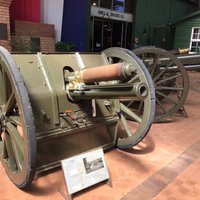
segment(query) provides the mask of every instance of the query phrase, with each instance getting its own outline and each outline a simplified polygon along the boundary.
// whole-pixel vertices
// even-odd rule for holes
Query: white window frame
[[[191,32],[191,38],[190,38],[190,47],[189,48],[190,48],[190,52],[192,54],[192,53],[196,53],[197,51],[194,52],[194,51],[191,51],[191,48],[192,48],[192,42],[199,42],[200,43],[200,27],[193,27]],[[197,39],[193,39],[194,31],[195,29],[199,29],[198,35],[197,36],[198,37]],[[199,37],[198,36],[199,36]]]

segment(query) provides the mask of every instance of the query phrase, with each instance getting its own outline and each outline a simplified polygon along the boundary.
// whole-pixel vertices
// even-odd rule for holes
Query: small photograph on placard
[[[83,158],[84,167],[85,167],[86,174],[89,174],[90,173],[98,170],[104,168],[104,166],[103,162],[102,157],[96,159],[91,161],[87,161],[87,157]]]

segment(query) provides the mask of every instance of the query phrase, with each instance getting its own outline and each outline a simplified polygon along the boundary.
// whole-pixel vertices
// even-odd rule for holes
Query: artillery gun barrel
[[[123,77],[123,73],[122,70],[125,69],[121,66],[124,64],[120,63],[116,63],[118,64],[109,65],[98,67],[93,68],[85,69],[79,72],[81,76],[82,82],[87,83],[95,82],[106,81],[115,80],[119,80]],[[131,69],[130,68],[130,73],[132,73]],[[127,66],[129,67],[128,64]]]
[[[186,70],[186,71],[199,70],[200,70],[200,54],[189,54],[185,55],[180,55],[176,56],[177,58],[183,65]],[[160,61],[161,59],[161,63],[166,62],[170,59],[167,60],[167,58],[161,58]],[[175,66],[171,69],[175,71],[176,71],[176,67]]]
[[[183,65],[186,70],[186,71],[199,70],[200,70],[200,54],[194,54],[196,55],[189,54],[191,55],[185,55],[177,56],[177,58]],[[161,70],[162,68],[163,70],[162,65],[165,66],[166,66],[170,63],[170,59],[168,58],[160,58],[159,61],[161,65]],[[173,62],[171,66],[171,68],[170,66],[168,71],[178,72],[177,71],[178,69],[176,65],[173,66]],[[152,63],[153,61],[153,59],[152,58],[149,58],[145,59],[145,62],[148,63]]]
[[[106,98],[121,99],[123,98],[128,99],[138,98],[139,100],[143,99],[147,96],[148,90],[146,84],[142,82],[132,83],[127,83],[127,79],[128,80],[136,75],[136,69],[132,63],[118,63],[114,64],[85,69],[74,73],[65,74],[65,79],[67,83],[67,91],[68,95],[72,100],[87,99],[102,99]]]
[[[200,54],[194,54],[196,55],[191,54],[190,55],[186,55],[178,56],[177,58],[184,66],[186,70],[186,71],[199,70],[200,70]]]
[[[177,56],[177,58],[184,66],[187,65],[199,65],[200,67],[200,54],[193,54],[195,55],[191,54],[189,54],[187,55]]]

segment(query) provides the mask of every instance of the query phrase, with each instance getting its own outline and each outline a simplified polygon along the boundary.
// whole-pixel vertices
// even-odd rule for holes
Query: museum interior
[[[18,198],[22,200],[138,200],[200,200],[200,176],[199,172],[200,162],[200,7],[200,0],[83,0],[0,0],[0,194],[0,200],[13,200]]]

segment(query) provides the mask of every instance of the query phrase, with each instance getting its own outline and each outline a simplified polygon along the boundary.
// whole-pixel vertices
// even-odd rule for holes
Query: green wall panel
[[[139,38],[141,45],[153,45],[158,46],[169,49],[171,47],[173,47],[174,30],[170,25],[179,19],[186,15],[196,11],[197,7],[193,4],[187,1],[179,0],[137,0],[136,10],[135,25],[135,29],[134,36]],[[143,33],[145,29],[146,34]]]
[[[200,27],[200,15],[183,21],[176,24],[176,30],[174,44],[174,48],[189,48],[190,43],[191,33],[193,27]]]

